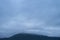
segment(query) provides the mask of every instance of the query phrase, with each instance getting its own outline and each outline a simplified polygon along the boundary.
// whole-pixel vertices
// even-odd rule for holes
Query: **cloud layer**
[[[34,34],[43,35],[51,36],[54,37],[52,36],[59,37],[60,37],[60,31],[59,33],[60,30],[60,26],[59,28],[60,24],[60,10],[59,12],[60,8],[59,4],[60,6],[59,0],[2,0],[4,1],[0,0],[0,37],[8,37],[17,33],[30,33]]]

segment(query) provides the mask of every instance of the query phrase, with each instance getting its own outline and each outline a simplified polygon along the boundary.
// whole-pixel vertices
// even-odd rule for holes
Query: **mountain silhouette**
[[[1,38],[0,40],[60,40],[60,37],[51,37],[40,35],[31,34],[21,33],[22,34],[18,34],[11,36],[13,37],[7,38],[2,38],[4,39]]]

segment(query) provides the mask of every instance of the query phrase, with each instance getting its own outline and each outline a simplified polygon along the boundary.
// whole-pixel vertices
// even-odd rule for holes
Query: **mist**
[[[59,3],[60,0],[0,0],[0,38],[9,37],[17,33],[29,33],[33,34],[44,35],[52,37],[60,37],[60,10],[59,12],[60,8],[60,1]]]

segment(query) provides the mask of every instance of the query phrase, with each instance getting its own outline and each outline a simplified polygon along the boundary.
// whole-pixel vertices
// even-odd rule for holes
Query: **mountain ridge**
[[[60,37],[50,37],[41,35],[29,34],[24,33],[20,33],[20,34],[13,35],[12,37],[8,38],[1,38],[0,40],[60,40]]]

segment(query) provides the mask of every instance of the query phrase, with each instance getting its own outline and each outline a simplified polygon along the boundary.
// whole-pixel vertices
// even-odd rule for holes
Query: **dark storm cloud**
[[[27,33],[31,33],[43,35],[51,36],[55,36],[59,37],[60,35],[60,31],[59,33],[60,29],[60,26],[59,28],[60,24],[60,13],[59,9],[60,11],[59,3],[60,5],[59,0],[0,0],[0,35],[3,37],[7,37],[12,35],[16,33],[20,33],[24,32]]]

